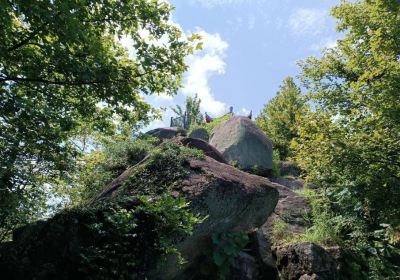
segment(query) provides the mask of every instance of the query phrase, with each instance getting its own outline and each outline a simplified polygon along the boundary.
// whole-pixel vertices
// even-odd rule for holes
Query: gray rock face
[[[267,137],[249,118],[237,116],[238,117],[233,117],[229,120],[222,123],[215,127],[211,135],[209,143],[222,153],[225,158],[228,162],[237,162],[241,169],[250,170],[256,167],[260,170],[268,170],[272,169],[272,143]]]
[[[304,231],[306,226],[305,216],[309,214],[311,210],[305,198],[299,195],[288,188],[279,184],[273,183],[273,186],[279,191],[279,201],[273,213],[269,216],[267,220],[258,231],[256,240],[258,248],[258,254],[264,263],[272,273],[275,270],[277,274],[275,259],[273,252],[273,248],[279,245],[279,241],[272,240],[273,230],[274,223],[283,222],[286,224],[285,234],[289,235],[300,233]]]
[[[240,252],[238,256],[235,258],[232,270],[230,274],[228,279],[237,280],[250,280],[259,279],[259,276],[257,263],[256,259],[252,256],[246,253],[242,252]]]
[[[190,206],[194,213],[199,213],[203,216],[208,215],[207,219],[194,230],[193,234],[178,244],[178,249],[186,261],[181,270],[177,265],[175,256],[165,262],[153,274],[153,279],[188,279],[181,275],[185,270],[196,266],[198,257],[207,253],[210,247],[210,238],[213,233],[232,231],[242,231],[247,232],[259,227],[263,224],[274,209],[278,201],[278,192],[272,183],[266,178],[250,174],[239,170],[231,166],[217,161],[207,156],[204,160],[190,160],[189,164],[191,171],[190,175],[173,189],[173,195],[177,197],[184,197],[190,202]],[[128,169],[116,179],[95,198],[95,200],[114,195],[122,184],[135,171],[136,166]],[[147,160],[144,159],[139,165]]]
[[[160,140],[159,144],[160,143],[164,140],[167,139],[171,139],[177,136],[186,136],[186,130],[178,127],[168,127],[164,128],[159,128],[151,130],[145,133],[148,135],[159,138]]]
[[[247,232],[262,225],[274,209],[278,200],[278,192],[266,178],[246,173],[226,164],[220,163],[208,157],[204,160],[191,160],[190,167],[195,171],[182,184],[176,192],[177,195],[184,196],[190,203],[190,205],[194,212],[201,213],[209,215],[208,219],[194,230],[193,235],[189,237],[179,245],[179,249],[183,257],[188,261],[187,266],[193,265],[194,260],[205,251],[208,245],[210,236],[214,233],[218,232],[235,231],[242,231]],[[177,272],[175,267],[169,265],[165,265],[169,270],[163,271],[164,279],[169,279],[175,277]]]
[[[295,280],[300,279],[304,280],[308,279],[329,280],[334,280],[338,279],[338,273],[336,267],[336,263],[333,257],[321,247],[312,243],[306,242],[302,243],[294,244],[279,247],[276,249],[277,263],[278,270],[280,271],[280,278],[287,280]]]
[[[274,209],[278,200],[278,192],[266,178],[246,173],[235,168],[206,156],[203,160],[188,158],[185,167],[189,174],[174,183],[171,188],[172,195],[176,197],[183,197],[189,202],[189,206],[194,213],[198,213],[203,217],[208,216],[206,220],[195,227],[192,235],[181,239],[177,240],[177,248],[187,262],[182,266],[178,265],[176,255],[172,255],[169,259],[160,263],[149,263],[149,279],[177,279],[186,268],[192,267],[197,268],[197,261],[199,256],[209,255],[210,243],[212,234],[230,231],[242,231],[247,232],[262,225]],[[99,207],[94,214],[90,211],[84,212],[80,210],[65,214],[60,214],[55,217],[34,226],[35,230],[24,231],[19,234],[18,240],[6,246],[0,246],[0,267],[5,274],[5,279],[83,279],[79,275],[81,253],[92,246],[97,237],[103,235],[92,230],[89,235],[84,221],[91,219],[97,222],[106,210]],[[148,156],[135,166],[128,169],[112,182],[89,203],[87,207],[104,200],[118,200],[118,193],[129,196],[127,207],[136,207],[141,204],[139,200],[124,192],[124,184],[138,168],[148,160]],[[154,172],[166,169],[168,170],[168,166],[158,165]],[[25,273],[29,273],[24,277],[18,277]],[[19,275],[10,277],[18,271]],[[145,245],[146,240],[140,240]],[[107,245],[108,239],[103,241]]]
[[[190,138],[194,138],[203,140],[207,142],[209,141],[209,134],[207,130],[203,128],[197,128],[193,130],[189,135]]]
[[[304,188],[304,183],[299,179],[291,178],[280,177],[276,178],[270,178],[271,181],[280,185],[282,185],[294,191],[296,190],[300,190]]]
[[[288,161],[280,161],[278,164],[282,176],[288,175],[296,177],[300,176],[301,172],[301,170],[298,165],[297,163]]]

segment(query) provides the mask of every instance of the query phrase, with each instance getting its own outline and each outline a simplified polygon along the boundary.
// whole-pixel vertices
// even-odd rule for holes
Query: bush
[[[192,126],[188,134],[197,128],[205,128],[210,136],[214,127],[215,127],[221,123],[228,120],[232,118],[232,114],[231,113],[227,113],[227,114],[213,120],[212,122],[208,123],[202,123],[195,125]]]
[[[333,216],[327,209],[326,205],[328,202],[326,198],[322,195],[317,192],[310,190],[302,190],[297,192],[306,197],[311,207],[311,217],[304,217],[312,225],[307,228],[305,232],[295,236],[294,237],[293,242],[307,241],[315,243],[323,246],[337,244],[341,243],[340,235],[343,225],[337,220],[338,218]]]
[[[146,279],[151,271],[155,269],[158,262],[167,256],[173,254],[178,255],[179,264],[184,261],[175,247],[175,242],[185,236],[191,234],[194,226],[202,222],[200,218],[190,212],[188,203],[182,198],[176,199],[166,194],[157,199],[146,196],[139,196],[139,205],[133,209],[126,208],[119,205],[108,207],[88,225],[93,237],[92,246],[86,248],[81,255],[81,272],[85,279]]]
[[[65,210],[46,221],[30,226],[29,232],[22,230],[21,238],[13,244],[8,253],[0,252],[0,267],[5,273],[7,279],[38,278],[53,279],[55,274],[60,279],[148,279],[159,263],[167,256],[178,255],[178,265],[184,261],[177,250],[176,243],[192,232],[193,227],[205,220],[190,211],[189,204],[182,198],[174,198],[169,191],[189,173],[188,158],[204,158],[203,152],[182,146],[170,141],[153,150],[146,161],[137,167],[126,183],[117,190],[115,195],[97,200],[88,205]],[[49,267],[40,265],[48,262],[54,260]],[[22,254],[26,261],[22,263],[18,261]]]

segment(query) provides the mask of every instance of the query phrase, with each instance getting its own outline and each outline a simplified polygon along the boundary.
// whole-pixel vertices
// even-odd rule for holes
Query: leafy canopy
[[[181,83],[182,73],[187,69],[183,58],[193,50],[190,40],[196,40],[197,36],[186,39],[180,30],[170,20],[172,8],[167,2],[155,0],[99,1],[75,1],[71,0],[39,1],[12,0],[0,2],[0,184],[0,224],[15,223],[21,218],[11,220],[5,209],[23,209],[22,197],[39,195],[38,187],[61,176],[64,171],[69,169],[77,156],[81,143],[70,140],[84,131],[98,131],[112,133],[115,129],[113,118],[133,125],[148,120],[152,109],[143,99],[141,95],[158,93],[175,94]],[[122,46],[121,41],[129,41],[130,52]]]
[[[284,159],[291,155],[290,147],[290,143],[297,135],[297,120],[305,111],[305,98],[303,97],[299,88],[295,83],[292,77],[288,77],[283,82],[275,97],[266,104],[259,115],[256,120],[257,125],[269,136],[273,143],[274,148],[278,150],[280,154],[280,158]]]
[[[190,96],[186,97],[185,104],[185,108],[183,109],[180,105],[176,105],[175,109],[174,107],[171,108],[173,111],[178,117],[178,118],[183,120],[183,126],[185,129],[189,129],[193,126],[195,126],[203,123],[203,116],[200,111],[200,108],[201,100],[196,93],[194,97]]]
[[[299,137],[293,147],[300,165],[307,171],[308,179],[318,185],[329,201],[329,208],[341,221],[344,238],[350,241],[351,246],[360,250],[364,256],[371,257],[367,262],[369,269],[368,277],[398,275],[400,267],[395,264],[395,256],[400,253],[399,244],[396,238],[380,237],[376,233],[382,230],[394,236],[400,232],[400,116],[400,2],[381,0],[359,0],[354,2],[343,2],[332,10],[332,14],[338,19],[338,31],[344,32],[344,38],[338,40],[337,47],[324,51],[321,58],[311,57],[301,63],[303,81],[315,106],[315,111],[311,112],[300,122]]]

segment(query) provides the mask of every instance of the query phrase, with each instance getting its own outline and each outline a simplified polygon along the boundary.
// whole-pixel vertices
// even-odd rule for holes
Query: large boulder
[[[162,142],[163,140],[167,139],[171,139],[178,136],[186,136],[187,132],[185,129],[177,127],[167,127],[163,128],[157,128],[149,131],[144,134],[149,135],[153,137],[157,137],[159,140],[158,144]]]
[[[179,244],[178,249],[187,262],[184,269],[197,264],[198,258],[205,254],[209,254],[210,237],[215,233],[231,231],[239,231],[248,232],[262,225],[274,209],[278,200],[278,192],[272,186],[268,179],[243,172],[226,164],[220,163],[207,156],[205,160],[194,160],[190,161],[190,168],[194,171],[175,191],[176,196],[183,196],[190,201],[191,209],[196,213],[200,213],[204,215],[208,215],[208,219],[197,227],[192,235]],[[178,272],[176,266],[170,265],[165,265],[161,271],[162,279],[171,279],[177,276]]]
[[[186,199],[192,212],[208,219],[195,227],[192,235],[176,238],[177,248],[186,261],[182,266],[178,265],[176,255],[172,255],[164,261],[157,262],[153,259],[146,259],[146,271],[150,272],[149,279],[175,279],[185,270],[197,267],[196,262],[200,256],[209,254],[210,239],[213,234],[228,231],[242,231],[247,232],[262,225],[274,209],[278,200],[278,192],[269,181],[265,178],[243,172],[206,156],[202,159],[190,156],[183,162],[177,161],[184,170],[182,178],[176,175],[168,164],[173,160],[173,156],[163,158],[162,154],[158,153],[153,157],[149,156],[135,166],[129,168],[92,199],[90,203],[83,208],[61,213],[50,219],[25,228],[16,237],[14,241],[0,248],[0,268],[7,279],[82,279],[82,270],[92,269],[82,264],[82,253],[99,245],[100,239],[102,248],[110,248],[90,256],[96,258],[95,264],[101,265],[103,254],[112,254],[119,258],[115,265],[116,273],[122,273],[125,264],[135,260],[124,260],[124,255],[112,253],[119,248],[131,252],[129,245],[114,243],[113,234],[104,235],[109,223],[108,217],[116,213],[95,205],[102,205],[106,202],[118,203],[122,201],[125,209],[134,209],[142,204],[134,195],[147,186],[147,181],[157,186],[169,186],[171,194],[175,197],[181,197]],[[145,226],[144,234],[141,239],[136,239],[135,235],[127,236],[135,241],[134,246],[140,256],[149,250],[151,238],[155,233],[151,228],[155,220],[150,216],[144,215],[142,222],[136,222],[135,230]],[[101,269],[114,270],[106,265]],[[90,219],[91,227],[85,226]],[[132,189],[134,185],[140,189]],[[110,261],[106,258],[106,264]]]
[[[189,135],[190,138],[194,138],[203,140],[207,142],[209,141],[209,135],[208,131],[204,128],[200,128],[193,129]]]
[[[280,272],[280,279],[289,280],[335,280],[339,279],[336,262],[334,258],[323,248],[315,244],[308,242],[304,242],[302,243],[292,244],[279,247],[276,249],[277,265]]]
[[[277,177],[273,178],[269,178],[270,180],[271,181],[280,185],[282,185],[294,191],[304,189],[305,185],[303,181],[300,179],[289,177]],[[309,186],[307,185],[306,185],[307,187]]]
[[[222,154],[228,162],[237,163],[241,169],[248,170],[267,171],[272,169],[272,160],[273,154],[271,141],[267,137],[250,119],[246,117],[236,116],[220,124],[213,129],[209,143],[222,153]]]

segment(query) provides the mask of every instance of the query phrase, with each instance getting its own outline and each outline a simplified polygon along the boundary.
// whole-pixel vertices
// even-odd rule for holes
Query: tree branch
[[[28,78],[12,77],[2,76],[5,78],[0,78],[0,82],[5,82],[9,81],[18,82],[27,82],[47,84],[57,85],[76,86],[83,85],[87,85],[104,84],[116,82],[127,82],[127,80],[121,80],[123,79],[115,80],[86,80],[88,81],[82,80],[69,81],[63,80],[50,80],[39,78]],[[154,72],[158,70],[159,69],[152,69],[152,70],[142,73],[138,74],[133,78],[138,78],[149,74]]]

